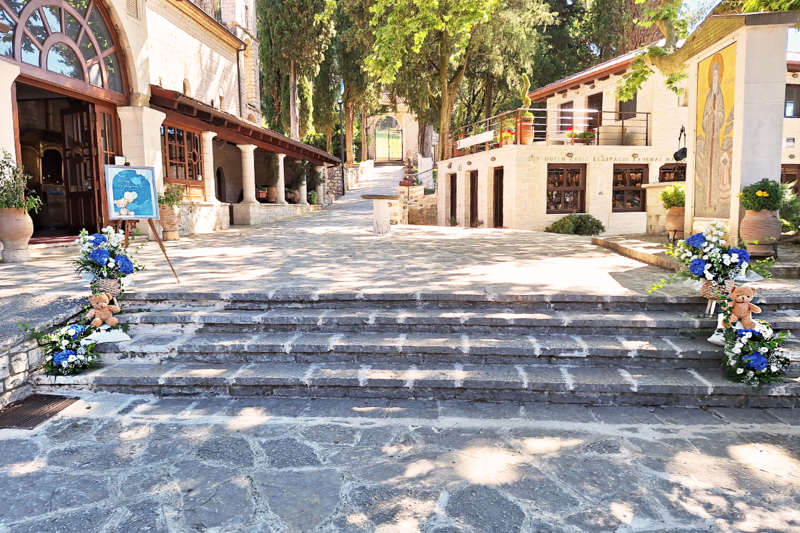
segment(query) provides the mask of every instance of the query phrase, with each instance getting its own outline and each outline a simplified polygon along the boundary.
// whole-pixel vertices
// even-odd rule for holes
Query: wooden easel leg
[[[124,235],[125,239],[124,242],[124,246],[127,248],[129,244],[129,225],[127,220],[123,220],[122,223],[124,230]]]
[[[154,234],[162,252],[167,260],[170,267],[178,283],[181,283],[170,260],[168,256],[164,246],[157,231],[152,219],[148,219],[148,223]]]

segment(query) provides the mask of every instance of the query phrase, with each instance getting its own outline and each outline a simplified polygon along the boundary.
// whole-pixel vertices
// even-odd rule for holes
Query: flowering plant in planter
[[[86,338],[96,331],[93,327],[77,324],[61,327],[51,334],[42,336],[39,340],[43,347],[44,355],[43,369],[49,374],[55,374],[59,373],[65,375],[79,373],[85,369],[98,366],[101,355],[95,353],[94,349],[96,345],[96,341]]]
[[[769,323],[763,320],[755,319],[755,329],[741,329],[729,328],[724,331],[725,343],[725,356],[723,360],[723,367],[730,380],[756,386],[779,381],[789,365],[790,361],[779,348],[791,336],[786,333],[774,333]]]
[[[125,245],[125,236],[123,230],[116,230],[109,225],[99,233],[89,235],[86,229],[82,230],[76,242],[81,245],[79,258],[75,261],[77,273],[89,275],[92,279],[93,285],[99,280],[116,280],[124,278],[136,271],[140,271],[146,268],[133,258],[132,254]]]
[[[742,192],[737,195],[741,200],[742,207],[746,210],[757,211],[776,211],[780,209],[783,200],[783,196],[780,183],[765,178],[757,183],[743,188]]]

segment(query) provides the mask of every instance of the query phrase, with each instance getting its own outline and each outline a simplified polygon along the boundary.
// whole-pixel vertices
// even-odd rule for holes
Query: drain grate
[[[0,411],[0,428],[27,429],[33,429],[78,400],[78,398],[50,395],[42,395],[34,394],[23,400],[12,404]]]

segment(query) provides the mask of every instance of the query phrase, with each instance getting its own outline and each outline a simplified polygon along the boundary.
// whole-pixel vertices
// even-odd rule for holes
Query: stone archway
[[[403,161],[403,134],[401,125],[398,119],[390,115],[384,115],[378,119],[375,125],[375,132],[374,136],[375,148],[375,161]]]

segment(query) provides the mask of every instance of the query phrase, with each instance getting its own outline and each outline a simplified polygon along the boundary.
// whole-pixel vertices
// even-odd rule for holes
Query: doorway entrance
[[[469,205],[469,227],[476,227],[478,220],[478,170],[474,170],[470,172]]]
[[[494,168],[493,185],[493,228],[503,228],[503,176],[504,174],[503,167]]]
[[[402,162],[403,158],[402,135],[402,130],[399,122],[396,118],[387,115],[379,119],[376,125],[375,141],[376,145],[375,157],[376,161],[393,161]]]
[[[80,99],[69,93],[45,89],[17,82],[16,88],[21,159],[30,177],[29,188],[42,199],[43,206],[38,214],[33,214],[35,237],[74,235],[84,228],[95,233],[108,222],[104,182],[104,164],[114,164],[114,156],[119,153],[119,126],[115,106],[90,102]]]

